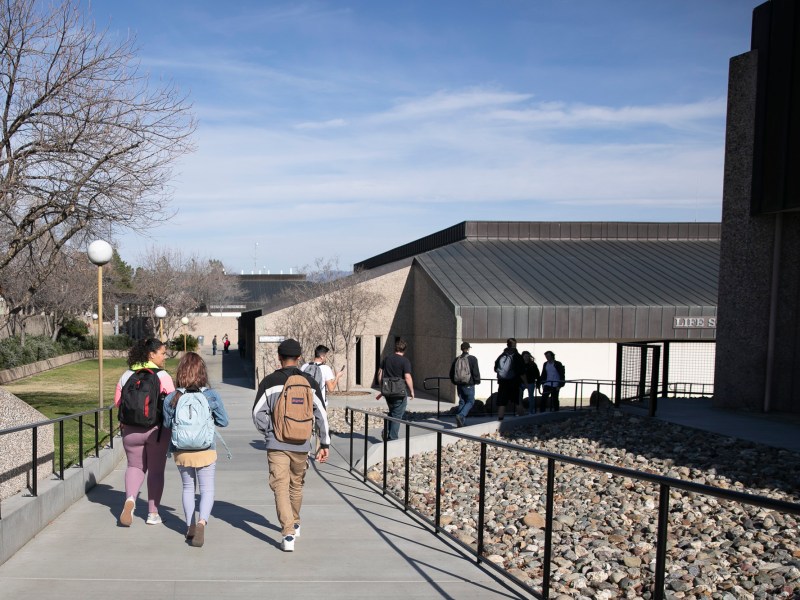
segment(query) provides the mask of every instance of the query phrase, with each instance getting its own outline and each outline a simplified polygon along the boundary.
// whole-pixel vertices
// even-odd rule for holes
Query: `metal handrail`
[[[526,584],[497,565],[483,558],[483,529],[485,506],[486,450],[490,446],[508,451],[519,452],[547,460],[546,507],[542,594],[531,591],[537,598],[550,598],[550,566],[552,551],[554,488],[555,463],[568,464],[659,485],[658,524],[656,542],[656,560],[653,599],[663,600],[664,595],[670,492],[675,489],[795,515],[800,515],[800,504],[702,484],[527,447],[512,443],[473,436],[457,430],[443,430],[438,427],[391,417],[385,414],[349,407],[345,409],[350,428],[350,444],[349,471],[358,475],[353,468],[354,413],[364,414],[364,453],[362,478],[365,485],[381,489],[382,493],[401,503],[404,511],[410,511],[425,522],[433,526],[435,534],[445,533],[449,540],[476,557],[476,561],[492,568],[524,589],[529,589]],[[443,434],[480,444],[481,451],[479,485],[478,541],[475,549],[441,528],[442,440]],[[381,487],[367,478],[368,425],[370,417],[383,420],[385,430],[389,421],[405,425],[405,496],[402,500],[387,488],[388,463],[388,444],[383,443],[383,481]],[[435,495],[436,503],[434,521],[409,505],[410,441],[410,427],[435,433],[437,437]]]
[[[64,481],[64,421],[78,419],[78,458],[79,466],[83,468],[84,455],[83,428],[84,417],[94,415],[94,456],[99,459],[100,449],[99,417],[102,412],[109,412],[109,447],[113,449],[115,428],[112,413],[115,407],[113,405],[108,407],[94,409],[61,417],[36,422],[0,430],[0,436],[30,430],[32,437],[31,483],[28,489],[32,497],[38,496],[38,432],[39,428],[58,423],[59,439],[59,469],[57,474],[60,480]],[[119,431],[118,423],[115,430]],[[0,511],[0,520],[3,515]]]

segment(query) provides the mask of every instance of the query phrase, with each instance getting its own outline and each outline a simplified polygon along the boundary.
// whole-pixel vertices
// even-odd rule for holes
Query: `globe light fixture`
[[[165,307],[160,305],[155,308],[154,313],[155,317],[159,319],[159,339],[163,344],[163,319],[167,316],[167,311]]]
[[[189,318],[185,316],[181,318],[181,321],[183,328],[184,353],[186,353],[187,349],[186,338],[186,326],[187,326],[189,322]]]

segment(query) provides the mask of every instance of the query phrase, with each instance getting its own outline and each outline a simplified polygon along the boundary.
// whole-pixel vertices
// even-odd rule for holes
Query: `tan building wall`
[[[385,355],[393,347],[394,335],[401,335],[407,338],[412,335],[411,316],[413,312],[413,290],[410,285],[410,263],[396,269],[357,284],[357,288],[379,293],[384,298],[377,310],[371,315],[360,334],[361,340],[361,386],[370,387],[378,367],[375,357],[376,338],[380,338],[381,354]],[[255,351],[256,385],[266,375],[277,367],[277,342],[257,341]],[[287,336],[287,332],[280,330],[279,324],[286,315],[289,308],[284,308],[267,314],[256,319],[256,341],[265,337]],[[356,363],[355,348],[351,348],[347,357],[347,387],[355,386],[356,377],[355,368]],[[313,356],[313,348],[304,348],[305,359],[310,360]],[[342,365],[341,357],[335,357],[336,365]],[[313,305],[314,299],[308,302]]]
[[[187,326],[187,333],[195,337],[203,336],[203,346],[200,347],[201,354],[206,352],[211,353],[211,344],[213,336],[216,335],[218,340],[218,350],[222,352],[222,341],[223,335],[227,333],[231,342],[231,351],[234,352],[238,351],[238,317],[234,316],[225,316],[191,315],[189,324]],[[176,336],[181,336],[183,329],[179,326],[174,329]]]

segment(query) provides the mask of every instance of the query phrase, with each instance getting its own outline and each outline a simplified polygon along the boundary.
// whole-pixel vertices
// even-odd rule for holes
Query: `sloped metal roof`
[[[719,240],[552,239],[514,240],[472,238],[452,243],[415,256],[416,261],[462,316],[463,339],[502,339],[509,337],[548,339],[636,339],[713,337],[714,331],[675,330],[672,325],[676,316],[716,317],[719,252]]]

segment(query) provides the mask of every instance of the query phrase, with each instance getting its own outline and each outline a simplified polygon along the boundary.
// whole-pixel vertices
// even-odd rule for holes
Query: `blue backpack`
[[[180,394],[175,409],[171,432],[171,440],[174,447],[178,450],[200,450],[209,448],[213,443],[215,435],[215,423],[207,400],[201,389],[192,388],[188,389],[178,388]]]

